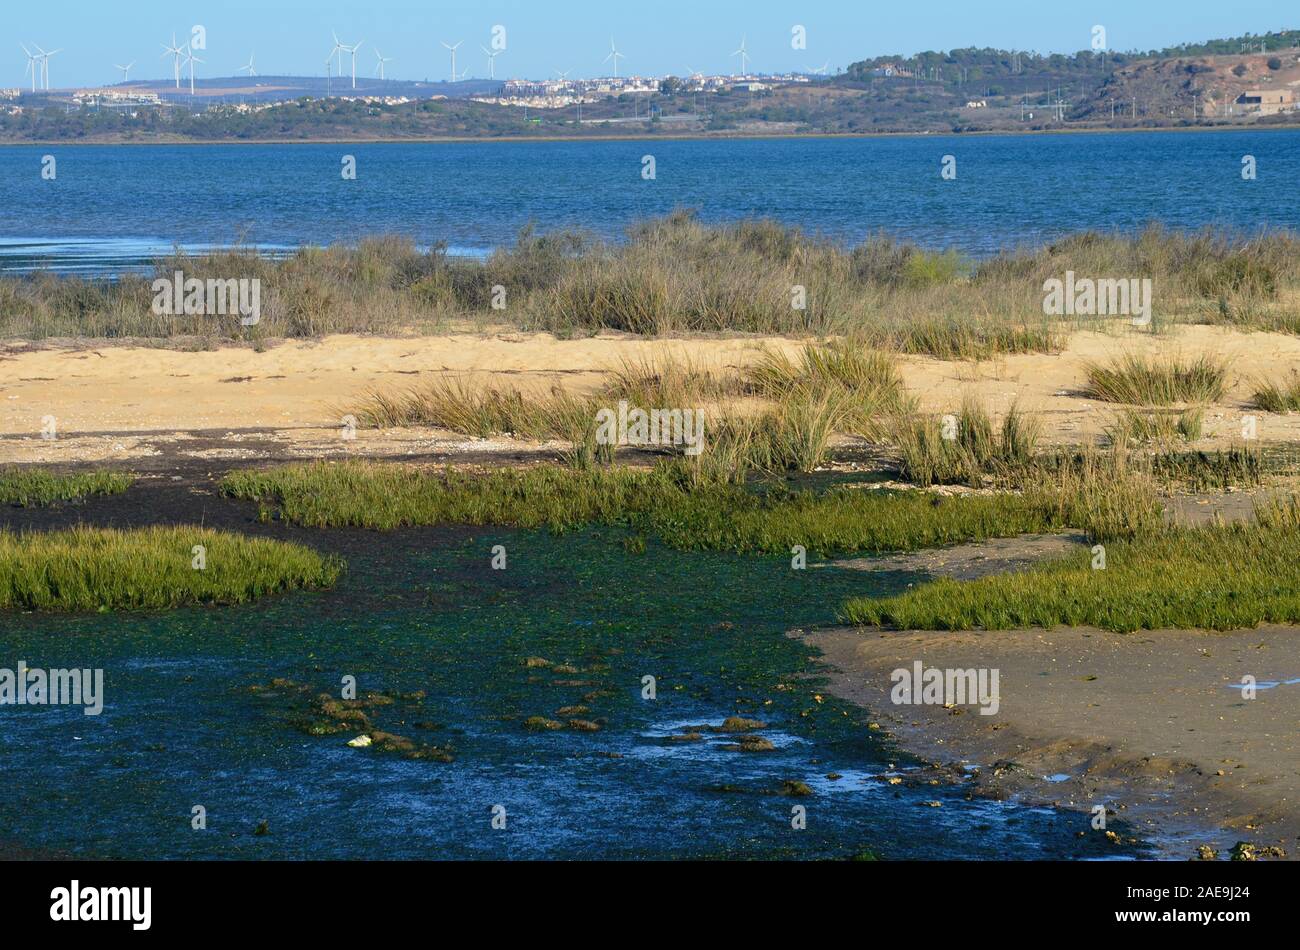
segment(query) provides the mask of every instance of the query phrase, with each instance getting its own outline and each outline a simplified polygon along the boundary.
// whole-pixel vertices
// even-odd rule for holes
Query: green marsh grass
[[[939,629],[943,630],[1052,628],[1059,625],[1094,626],[1117,632],[1166,629],[1202,629],[1225,630],[1254,627],[1261,623],[1300,623],[1300,560],[1294,556],[1300,545],[1300,506],[1294,500],[1261,512],[1258,523],[1165,528],[1105,545],[1105,569],[1093,570],[1094,555],[1089,549],[1023,572],[968,581],[938,580],[892,598],[855,598],[844,605],[843,616],[852,623],[903,629]]]
[[[195,604],[239,604],[267,595],[296,589],[328,587],[338,579],[343,565],[300,545],[191,527],[154,527],[124,530],[78,527],[45,533],[16,533],[0,530],[0,609],[35,611],[79,611],[170,608]],[[204,546],[205,567],[201,571],[193,567],[195,545]]]
[[[221,482],[224,494],[260,503],[264,519],[278,518],[315,528],[350,526],[380,530],[446,524],[494,525],[567,531],[590,525],[624,526],[677,548],[785,555],[797,544],[818,555],[909,550],[951,543],[1061,528],[1054,507],[1038,499],[1009,494],[944,497],[921,491],[887,492],[845,488],[819,493],[774,487],[758,492],[728,482],[690,483],[674,465],[656,469],[594,468],[580,473],[552,465],[474,473],[457,470],[428,471],[404,466],[367,463],[310,463],[267,470],[233,472]]]
[[[21,507],[44,507],[63,501],[77,501],[93,495],[114,495],[126,491],[134,481],[134,476],[122,473],[101,471],[73,474],[60,474],[41,469],[19,468],[0,468],[0,505],[11,505]]]

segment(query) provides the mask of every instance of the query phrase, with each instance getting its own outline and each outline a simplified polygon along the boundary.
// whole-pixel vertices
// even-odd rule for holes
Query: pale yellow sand
[[[150,454],[151,439],[140,434],[267,429],[288,442],[329,444],[344,408],[367,388],[399,389],[440,376],[461,376],[490,385],[545,389],[556,384],[589,392],[620,362],[671,353],[689,356],[697,365],[734,370],[754,361],[764,346],[796,350],[800,341],[753,338],[651,340],[614,334],[564,341],[547,334],[506,332],[413,338],[335,336],[316,341],[287,341],[259,353],[248,347],[228,347],[208,352],[110,345],[32,347],[21,343],[0,348],[0,461],[69,461]],[[1078,442],[1098,435],[1113,420],[1113,408],[1079,396],[1085,362],[1127,351],[1194,355],[1208,351],[1234,360],[1230,395],[1206,414],[1206,447],[1236,442],[1255,379],[1282,379],[1300,364],[1300,337],[1185,326],[1164,338],[1133,332],[1073,334],[1064,353],[1015,356],[978,364],[911,357],[902,359],[905,382],[928,411],[953,411],[969,392],[1000,412],[1019,399],[1023,408],[1043,413],[1048,441]],[[1263,441],[1300,441],[1300,416],[1257,415]],[[45,417],[54,417],[60,439],[54,444],[39,437]],[[365,432],[352,447],[361,450],[378,435]],[[419,431],[408,438],[423,443],[438,435]],[[384,444],[402,436],[387,432]]]

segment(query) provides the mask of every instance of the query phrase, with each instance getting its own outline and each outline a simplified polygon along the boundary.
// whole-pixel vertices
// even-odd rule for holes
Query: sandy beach
[[[556,386],[591,393],[621,364],[674,355],[687,357],[698,367],[731,372],[753,363],[765,349],[797,350],[804,342],[785,338],[742,336],[658,340],[608,332],[582,339],[560,339],[545,333],[501,331],[424,337],[331,336],[315,341],[282,341],[261,351],[235,345],[201,351],[127,345],[12,343],[0,346],[0,463],[61,463],[154,457],[161,452],[202,457],[266,459],[347,453],[395,457],[491,450],[495,447],[436,430],[362,431],[344,445],[338,437],[349,405],[368,390],[398,391],[439,378],[462,379],[487,386],[542,391]],[[1230,388],[1222,401],[1207,408],[1202,449],[1239,444],[1243,415],[1254,414],[1262,442],[1300,442],[1300,416],[1262,413],[1247,408],[1253,382],[1262,379],[1283,381],[1300,361],[1300,338],[1281,334],[1247,333],[1207,326],[1181,326],[1161,337],[1134,331],[1073,333],[1062,353],[1013,355],[981,363],[944,361],[926,357],[901,357],[900,367],[906,387],[928,412],[954,412],[969,394],[999,413],[1016,403],[1043,419],[1045,443],[1075,444],[1097,437],[1114,420],[1114,408],[1083,396],[1084,365],[1122,353],[1176,354],[1185,358],[1208,352],[1231,360]],[[57,440],[40,438],[46,416],[57,420]],[[496,439],[502,452],[518,451],[522,446]]]

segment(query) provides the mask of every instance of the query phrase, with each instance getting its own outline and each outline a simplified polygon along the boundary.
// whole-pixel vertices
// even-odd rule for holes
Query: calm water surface
[[[0,147],[0,267],[112,274],[134,268],[178,244],[198,248],[240,241],[276,249],[353,240],[363,234],[400,233],[426,245],[444,241],[454,253],[482,254],[510,242],[529,221],[544,230],[574,227],[618,238],[630,222],[685,206],[712,222],[763,215],[850,243],[881,229],[935,247],[981,255],[1087,228],[1128,231],[1156,220],[1176,229],[1220,226],[1251,232],[1264,227],[1296,227],[1300,177],[1300,130],[766,140],[310,145]],[[357,157],[358,179],[344,182],[339,173],[345,153]],[[938,173],[944,155],[957,158],[958,179],[945,182]],[[1254,155],[1260,172],[1254,182],[1241,179],[1242,156]],[[58,180],[41,180],[41,157],[56,156]],[[642,179],[642,158],[655,156],[656,179]]]

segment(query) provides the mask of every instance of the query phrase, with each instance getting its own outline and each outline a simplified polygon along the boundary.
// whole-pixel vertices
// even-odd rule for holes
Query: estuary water
[[[954,248],[976,257],[1085,229],[1134,230],[1154,221],[1179,230],[1213,225],[1249,233],[1262,228],[1296,227],[1300,216],[1300,130],[1272,130],[828,139],[679,140],[259,145],[26,146],[0,147],[0,268],[108,275],[139,269],[178,246],[197,250],[241,241],[276,253],[302,245],[350,242],[365,234],[400,233],[423,245],[445,244],[453,254],[482,255],[509,243],[530,222],[542,231],[579,227],[616,240],[634,220],[694,208],[707,222],[764,216],[848,243],[882,230],[936,248]],[[356,180],[342,177],[344,156],[355,158]],[[941,177],[945,155],[954,159],[956,178]],[[41,177],[46,155],[54,156],[55,178]],[[1242,178],[1243,159],[1254,158],[1255,179]]]

